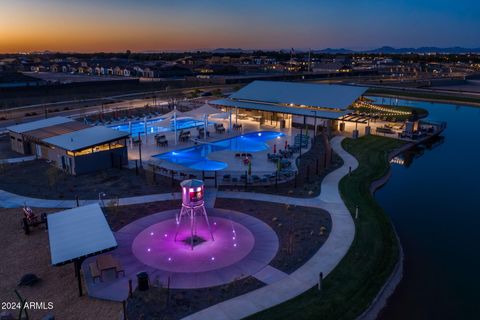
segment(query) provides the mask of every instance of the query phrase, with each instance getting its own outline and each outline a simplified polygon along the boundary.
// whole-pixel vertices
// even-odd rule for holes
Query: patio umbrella
[[[288,145],[288,141],[286,139],[285,141],[285,145],[284,149],[287,150]]]
[[[252,163],[250,160],[248,163],[248,175],[251,176],[252,172]]]
[[[274,144],[273,149],[273,153],[276,154],[276,144]]]
[[[281,167],[280,159],[277,159],[277,171],[280,171]]]

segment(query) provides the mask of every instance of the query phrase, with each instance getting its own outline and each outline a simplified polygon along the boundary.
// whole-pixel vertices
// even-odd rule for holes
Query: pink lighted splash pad
[[[210,271],[230,266],[241,260],[251,252],[255,244],[255,237],[246,227],[234,221],[219,217],[210,217],[210,223],[215,240],[212,242],[206,223],[200,219],[197,220],[197,235],[205,240],[195,246],[192,251],[189,241],[184,241],[191,236],[189,224],[184,222],[180,227],[176,242],[174,239],[176,227],[175,219],[169,219],[149,226],[137,235],[132,244],[132,251],[136,258],[146,265],[165,271],[192,273]]]

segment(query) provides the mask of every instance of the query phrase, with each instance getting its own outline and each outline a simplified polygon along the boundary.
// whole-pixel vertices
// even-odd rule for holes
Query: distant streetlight
[[[103,206],[104,206],[103,197],[107,196],[106,195],[106,193],[102,192],[101,191],[98,195],[98,200],[100,205]]]

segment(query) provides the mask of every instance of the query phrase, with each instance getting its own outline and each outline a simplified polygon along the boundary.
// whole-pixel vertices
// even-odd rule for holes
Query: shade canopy
[[[200,107],[187,112],[183,112],[183,116],[188,116],[196,118],[202,118],[206,115],[211,115],[215,114],[222,113],[222,111],[218,109],[207,104],[204,104],[204,105]]]
[[[174,118],[174,114],[176,114],[176,117],[177,119],[184,116],[183,115],[184,113],[177,110],[174,110],[160,116],[164,119],[164,120],[152,123],[153,124],[149,124],[149,126],[162,127],[169,127],[171,122]]]
[[[47,215],[50,247],[52,265],[62,265],[73,261],[104,252],[112,250],[117,247],[117,242],[106,220],[103,212],[98,203],[88,205],[71,209]]]

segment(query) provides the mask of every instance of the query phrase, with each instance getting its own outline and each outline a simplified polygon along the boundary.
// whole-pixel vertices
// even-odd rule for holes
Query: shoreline
[[[396,237],[399,248],[399,259],[392,272],[372,302],[363,313],[356,318],[358,320],[373,320],[377,319],[381,312],[387,305],[389,299],[395,292],[397,287],[403,279],[403,267],[405,258],[403,249],[400,238],[393,223],[391,224]],[[384,186],[389,180],[391,176],[391,167],[389,164],[389,170],[384,176],[379,179],[372,182],[369,190],[372,197],[376,191]],[[389,163],[396,156],[414,146],[414,144],[407,144],[389,153],[387,159]]]
[[[454,96],[450,99],[443,97],[430,97],[432,98],[418,97],[414,96],[417,92],[411,92],[405,91],[407,92],[395,93],[394,92],[388,93],[376,93],[366,94],[369,96],[385,97],[392,98],[399,98],[405,100],[417,101],[430,102],[434,102],[446,104],[463,105],[467,105],[473,107],[480,107],[480,99],[479,102],[468,101],[456,100]],[[435,95],[435,91],[430,94]],[[429,94],[431,93],[426,93]]]

